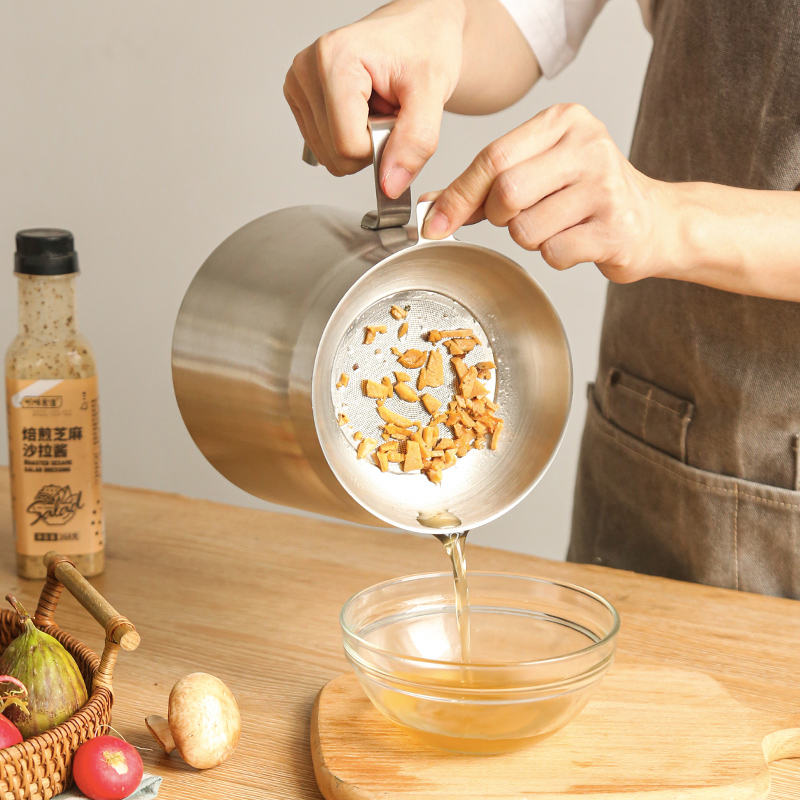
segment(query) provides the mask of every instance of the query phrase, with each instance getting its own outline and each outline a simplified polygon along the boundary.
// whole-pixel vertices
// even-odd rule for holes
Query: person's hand
[[[513,240],[527,250],[539,250],[549,266],[562,270],[583,262],[595,262],[603,274],[614,282],[627,282],[668,273],[675,266],[671,264],[674,218],[670,185],[651,179],[635,169],[614,144],[604,126],[583,107],[572,104],[552,106],[486,147],[451,185],[438,194],[430,193],[421,199],[436,199],[426,217],[423,233],[427,238],[444,238],[463,224],[486,218],[494,225],[507,227]]]
[[[306,142],[318,160],[335,176],[354,173],[370,162],[372,147],[366,124],[370,110],[378,114],[397,113],[396,125],[385,146],[380,173],[381,188],[390,197],[399,197],[436,149],[444,106],[457,86],[462,63],[462,42],[465,14],[462,0],[397,0],[355,23],[326,34],[296,56],[285,80],[284,93]]]

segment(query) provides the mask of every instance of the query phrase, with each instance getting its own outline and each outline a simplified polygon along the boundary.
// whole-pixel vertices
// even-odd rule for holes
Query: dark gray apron
[[[648,278],[632,285],[609,285],[596,384],[591,386],[576,487],[570,559],[763,593],[800,598],[800,304],[742,296],[684,282]],[[800,184],[800,0],[656,0],[653,24],[653,44],[631,154],[632,163],[649,176],[666,181],[707,181],[749,188],[795,190]]]

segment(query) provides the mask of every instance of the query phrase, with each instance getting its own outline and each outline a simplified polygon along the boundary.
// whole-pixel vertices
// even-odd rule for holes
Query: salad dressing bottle
[[[12,505],[18,575],[28,578],[41,578],[47,574],[41,557],[51,549],[70,556],[82,574],[89,577],[103,572],[105,531],[101,495],[100,440],[97,380],[94,357],[87,340],[79,333],[76,322],[74,280],[78,273],[78,262],[71,232],[57,229],[31,229],[18,232],[16,239],[15,272],[18,278],[19,332],[7,350],[5,364]]]

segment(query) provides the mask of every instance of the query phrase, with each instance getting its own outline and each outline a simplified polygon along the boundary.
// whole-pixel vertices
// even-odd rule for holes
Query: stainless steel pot
[[[299,206],[270,213],[238,229],[209,256],[190,285],[178,314],[173,341],[173,382],[182,417],[196,444],[218,471],[245,491],[274,502],[366,524],[389,525],[416,532],[467,529],[489,522],[519,502],[542,476],[560,444],[570,405],[572,375],[568,344],[558,315],[542,289],[519,265],[493,250],[453,240],[428,241],[410,224],[410,194],[393,203],[376,187],[380,208],[360,221],[357,215],[333,207]],[[416,346],[425,330],[472,327],[482,343],[466,359],[494,361],[497,367],[489,388],[506,423],[498,450],[473,451],[444,473],[440,486],[418,473],[382,472],[368,459],[357,460],[355,432],[379,437],[375,401],[362,397],[361,378],[379,378],[401,368],[389,348]],[[372,122],[374,161],[377,166],[391,121]],[[398,323],[388,313],[392,305],[409,308],[409,331],[402,341],[397,338]],[[395,397],[385,402],[395,410],[419,418],[424,412]],[[364,326],[384,323],[388,331],[364,345]],[[450,379],[438,391],[443,399],[453,392]],[[420,226],[428,204],[416,206]],[[339,385],[342,372],[351,378],[346,388]],[[350,418],[350,424],[338,425],[340,413]]]

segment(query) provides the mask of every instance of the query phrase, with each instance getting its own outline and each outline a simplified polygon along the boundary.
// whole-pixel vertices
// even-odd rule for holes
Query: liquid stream
[[[453,574],[456,621],[459,638],[462,664],[469,664],[471,659],[469,606],[469,591],[466,570],[466,553],[465,548],[468,531],[445,534],[435,534],[436,538],[442,543],[446,554],[450,560]]]

